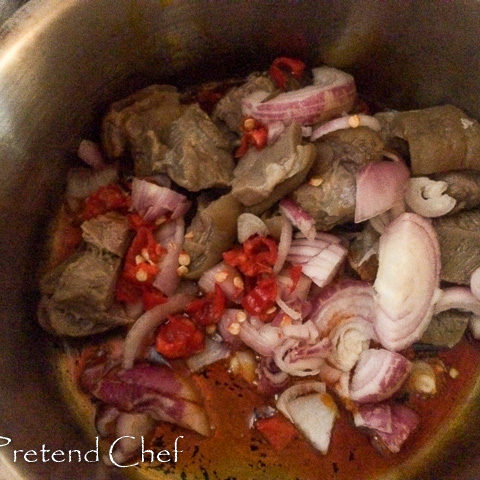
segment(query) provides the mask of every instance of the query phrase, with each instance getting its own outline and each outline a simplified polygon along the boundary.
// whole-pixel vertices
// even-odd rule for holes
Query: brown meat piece
[[[206,207],[198,211],[187,231],[183,248],[190,256],[191,260],[189,267],[189,272],[186,277],[192,279],[197,279],[204,272],[221,261],[223,252],[231,248],[235,241],[237,236],[237,218],[243,211],[242,205],[230,194],[226,194],[211,203]]]
[[[353,270],[355,270],[362,280],[373,282],[375,279],[378,268],[378,242],[380,235],[368,222],[363,230],[356,235],[355,239],[351,242],[348,254],[348,261]]]
[[[118,256],[123,257],[127,249],[132,236],[132,232],[129,227],[128,218],[115,212],[110,212],[104,215],[100,215],[87,221],[83,222],[81,226],[83,239],[87,242],[102,250]]]
[[[234,172],[234,179],[232,183],[232,195],[246,206],[251,207],[266,201],[260,209],[255,209],[255,213],[260,213],[268,208],[280,198],[295,188],[297,183],[301,183],[298,178],[305,178],[313,163],[316,155],[313,145],[301,145],[301,127],[297,124],[291,124],[275,143],[261,150],[250,148],[246,155],[240,160]],[[295,181],[288,183],[286,189],[279,190],[283,184],[295,177]]]
[[[443,173],[438,173],[430,177],[434,180],[447,182],[448,187],[445,193],[456,199],[457,202],[453,210],[448,213],[452,214],[462,210],[466,210],[479,207],[480,205],[480,171],[468,170],[462,170]]]
[[[102,145],[108,157],[114,159],[129,155],[133,158],[136,176],[144,176],[152,174],[154,162],[161,161],[168,149],[166,145],[172,122],[180,117],[184,108],[179,102],[179,95],[175,87],[166,85],[152,85],[137,92],[126,98],[112,104],[102,123]]]
[[[94,247],[89,247],[80,255],[72,259],[65,268],[59,277],[52,297],[53,301],[67,309],[73,309],[80,312],[84,311],[105,312],[113,305],[114,291],[121,263],[121,258],[103,253]]]
[[[58,303],[44,295],[38,307],[38,318],[41,325],[45,330],[53,334],[61,336],[82,337],[104,332],[112,329],[118,326],[133,323],[133,319],[127,316],[122,306],[118,304],[113,304],[111,308],[105,312],[94,311],[80,312],[72,308],[66,307]]]
[[[451,348],[459,342],[463,336],[468,326],[468,322],[472,318],[473,314],[469,312],[464,312],[452,309],[440,313],[434,316],[419,342],[436,346],[441,347]]]
[[[436,231],[440,245],[441,255],[441,279],[445,281],[466,285],[470,284],[470,278],[474,270],[480,266],[480,210],[470,210],[468,211],[463,211],[451,216],[446,216],[433,219],[433,225]]]
[[[171,148],[162,161],[156,162],[154,168],[157,173],[167,173],[173,181],[190,191],[197,191],[212,187],[225,187],[230,185],[234,164],[230,149],[230,143],[227,137],[222,133],[209,117],[196,103],[189,106],[183,115],[176,121],[172,125],[168,140],[168,144]]]
[[[475,120],[469,117],[455,106],[446,105],[418,110],[380,113],[375,115],[382,124],[382,133],[388,143],[393,143],[399,138],[407,142],[411,165],[413,175],[423,175],[452,170],[465,169],[480,170],[480,124]]]
[[[269,77],[259,74],[251,74],[243,85],[231,88],[220,100],[216,105],[213,114],[213,118],[222,120],[232,131],[239,131],[243,116],[241,105],[242,99],[254,92],[260,90],[271,92],[275,91],[275,86]]]
[[[299,187],[292,194],[292,198],[315,219],[317,230],[329,230],[336,225],[354,220],[356,188],[356,176],[359,166],[370,162],[382,160],[383,143],[378,134],[372,130],[364,127],[360,128],[341,130],[325,136],[316,144],[318,153],[316,161],[310,173],[311,178],[315,180]]]

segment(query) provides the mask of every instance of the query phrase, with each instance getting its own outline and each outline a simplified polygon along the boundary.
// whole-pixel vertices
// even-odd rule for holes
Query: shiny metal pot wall
[[[324,62],[353,72],[360,90],[392,107],[416,107],[451,102],[480,118],[480,55],[477,47],[480,36],[480,4],[476,1],[300,1],[90,0],[32,0],[0,30],[0,245],[0,389],[0,436],[13,438],[13,448],[38,449],[46,441],[50,448],[86,448],[56,392],[45,350],[51,340],[37,328],[34,317],[36,268],[47,218],[57,203],[65,179],[66,164],[81,137],[93,132],[105,104],[153,81],[185,84],[264,67],[278,54],[298,55],[312,64]],[[456,438],[436,461],[426,466],[421,478],[480,478],[480,416],[458,429]],[[0,447],[6,479],[81,479],[108,478],[100,464],[38,463],[12,462],[11,449]]]

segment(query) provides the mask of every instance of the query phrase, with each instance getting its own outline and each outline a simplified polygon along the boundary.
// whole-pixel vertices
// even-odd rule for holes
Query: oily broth
[[[148,462],[142,466],[123,469],[125,474],[137,480],[181,479],[222,480],[271,480],[275,478],[309,480],[319,479],[319,471],[323,480],[367,480],[387,478],[393,480],[411,475],[435,457],[435,451],[449,435],[457,419],[467,413],[467,400],[474,388],[479,386],[480,362],[480,347],[463,338],[455,348],[438,354],[448,367],[454,367],[460,372],[456,380],[448,377],[446,383],[436,397],[426,400],[411,397],[408,402],[422,416],[419,428],[411,434],[399,454],[384,456],[375,451],[366,435],[353,427],[350,415],[342,410],[335,424],[328,454],[323,456],[301,437],[297,438],[282,452],[275,452],[257,431],[248,428],[248,420],[254,408],[265,404],[265,398],[258,394],[255,388],[239,378],[230,376],[225,364],[220,362],[209,367],[203,373],[192,375],[203,395],[207,411],[215,430],[211,437],[205,438],[193,432],[165,423],[159,423],[153,450],[172,450],[176,437],[183,435],[178,444],[183,452],[178,454],[178,463],[153,464]],[[67,344],[63,351],[52,353],[60,387],[67,404],[92,443],[96,435],[94,424],[95,408],[87,395],[79,390],[77,382],[82,359],[78,348],[71,348]],[[101,442],[104,451],[108,452],[108,442]]]

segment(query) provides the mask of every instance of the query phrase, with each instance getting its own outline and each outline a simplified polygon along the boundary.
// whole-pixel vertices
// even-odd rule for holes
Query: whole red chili
[[[297,79],[301,78],[305,69],[305,64],[301,60],[284,57],[277,57],[272,63],[269,69],[269,74],[276,84],[278,88],[285,90],[289,76],[291,76]]]
[[[197,327],[192,320],[182,315],[168,316],[167,321],[158,328],[155,343],[156,350],[165,357],[170,359],[183,358],[199,352],[204,349],[204,334]]]
[[[270,238],[257,235],[249,238],[242,245],[223,253],[223,259],[227,264],[238,268],[245,276],[256,276],[262,273],[271,273],[278,255],[278,250],[276,242]]]
[[[216,284],[214,292],[208,293],[205,297],[193,300],[186,308],[186,312],[194,321],[197,325],[204,325],[217,324],[225,311],[226,301],[225,295],[222,289]]]

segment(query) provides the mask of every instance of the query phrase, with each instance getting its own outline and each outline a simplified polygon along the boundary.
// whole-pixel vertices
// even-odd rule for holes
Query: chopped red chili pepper
[[[273,239],[257,235],[246,240],[242,245],[223,253],[223,260],[228,264],[239,269],[245,276],[255,276],[264,273],[271,273],[278,254],[277,244]]]
[[[301,60],[284,57],[277,57],[272,63],[269,69],[269,74],[272,78],[276,84],[278,88],[285,90],[289,76],[291,76],[297,79],[301,78],[305,69],[305,64]]]
[[[298,433],[295,427],[287,420],[279,414],[277,414],[271,417],[257,420],[255,424],[256,428],[277,451],[281,451],[296,437]]]
[[[270,321],[275,316],[276,310],[271,308],[274,307],[277,294],[277,283],[274,275],[269,275],[267,276],[259,277],[253,287],[250,287],[242,300],[242,305],[247,312],[252,315],[257,316],[263,321]]]
[[[255,146],[259,150],[266,146],[268,138],[268,131],[267,126],[251,117],[249,117],[244,120],[242,127],[243,134],[240,145],[235,152],[235,158],[240,158],[247,152],[250,145]]]
[[[126,212],[130,205],[130,198],[117,184],[112,184],[100,187],[98,190],[86,198],[84,208],[80,218],[83,220],[87,220],[110,211],[114,210]]]
[[[142,294],[142,287],[133,283],[125,278],[123,275],[120,275],[116,285],[115,296],[116,300],[120,302],[127,303],[135,303],[141,298]]]
[[[290,288],[290,291],[294,291],[297,286],[302,274],[302,269],[301,265],[291,265],[288,270],[288,275],[292,282],[292,284]]]
[[[192,320],[182,315],[169,316],[167,322],[158,327],[155,343],[156,350],[165,357],[171,359],[186,357],[204,350],[204,334],[197,327]]]
[[[216,284],[214,292],[208,293],[205,297],[193,300],[186,308],[186,311],[191,318],[199,325],[208,325],[217,323],[220,319],[225,311],[226,301],[225,295],[222,289]]]
[[[156,227],[150,222],[146,222],[138,213],[134,212],[127,215],[128,218],[130,227],[134,230],[138,231],[141,227],[145,227],[150,229],[154,229]]]
[[[156,306],[164,303],[167,301],[167,297],[159,290],[152,286],[145,285],[143,288],[142,297],[143,306],[145,310],[149,310]]]

